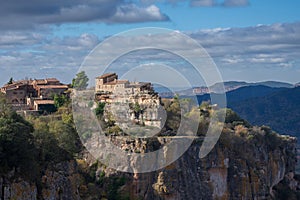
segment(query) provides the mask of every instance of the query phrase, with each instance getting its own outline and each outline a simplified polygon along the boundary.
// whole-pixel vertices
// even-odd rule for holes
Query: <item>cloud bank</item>
[[[19,0],[0,0],[0,29],[4,30],[11,29],[32,29],[39,25],[52,24],[72,23],[89,22],[98,22],[111,24],[112,23],[132,23],[154,21],[165,21],[169,20],[169,17],[161,12],[159,8],[154,4],[148,5],[135,4],[134,2],[123,0],[63,0],[65,1],[57,0],[25,0],[27,1]]]
[[[261,74],[260,70],[270,69],[273,72],[278,70],[279,76],[281,75],[287,79],[294,75],[299,77],[300,55],[300,23],[289,23],[287,24],[259,25],[258,26],[242,28],[222,28],[201,30],[187,34],[198,42],[205,48],[215,61],[221,70],[229,71],[233,74],[238,71],[242,71],[245,74],[257,72]],[[24,78],[24,76],[35,77],[48,76],[46,77],[56,76],[66,81],[70,81],[77,71],[84,58],[101,40],[98,36],[91,34],[85,34],[75,37],[68,37],[60,38],[54,37],[50,38],[46,35],[29,32],[8,32],[3,34],[0,38],[0,81],[6,81],[7,77],[18,75],[16,78]],[[176,44],[172,38],[163,36],[157,37],[157,42],[162,42],[171,45],[178,49],[184,50],[184,42]],[[131,41],[125,40],[115,45],[129,45]],[[171,59],[163,54],[158,54],[161,60],[166,60]],[[138,40],[145,43],[149,42],[146,37],[142,37]],[[134,64],[136,57],[126,62]],[[285,70],[290,75],[282,75]],[[112,54],[115,49],[111,48]],[[148,55],[139,55],[144,57]],[[260,76],[253,76],[257,78]]]
[[[70,23],[75,23],[94,22],[110,24],[121,23],[133,23],[163,21],[167,21],[171,20],[167,15],[163,13],[155,3],[175,4],[179,2],[189,2],[190,6],[194,7],[211,6],[224,6],[228,7],[237,6],[245,6],[249,4],[248,0],[225,0],[221,1],[211,0],[88,0],[90,1],[82,0],[25,0],[0,0],[0,30],[32,29],[42,25]]]

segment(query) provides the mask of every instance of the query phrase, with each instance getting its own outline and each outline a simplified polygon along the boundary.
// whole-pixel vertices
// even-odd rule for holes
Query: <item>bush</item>
[[[33,126],[28,122],[11,110],[6,108],[2,105],[0,105],[0,172],[5,173],[9,171],[14,168],[22,169],[20,170],[24,172],[25,176],[29,170],[36,170],[37,166],[37,162],[36,157],[39,154],[34,144],[34,138],[32,134],[33,130]],[[34,175],[31,176],[34,177]]]
[[[105,104],[104,102],[100,102],[95,110],[95,112],[96,116],[101,117],[99,116],[103,116],[104,112]]]
[[[54,104],[56,108],[59,108],[66,104],[68,102],[68,98],[64,95],[59,95],[55,94],[54,97]]]

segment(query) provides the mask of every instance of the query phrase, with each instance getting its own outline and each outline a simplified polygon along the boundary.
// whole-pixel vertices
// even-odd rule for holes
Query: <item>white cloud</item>
[[[166,15],[161,12],[159,8],[152,4],[146,7],[137,1],[125,0],[94,0],[90,1],[82,0],[67,0],[63,1],[57,0],[42,0],[44,1],[30,0],[25,1],[19,0],[12,0],[8,1],[4,0],[0,0],[1,5],[0,10],[0,30],[32,29],[42,25],[49,24],[77,23],[90,22],[115,23],[131,23],[155,21],[164,21],[169,19]]]
[[[137,5],[133,4],[127,4],[129,5],[125,5],[118,7],[116,12],[108,21],[108,22],[117,23],[131,23],[135,22],[154,21],[165,21],[170,19],[166,16],[167,15],[162,14],[160,10],[157,6],[153,5],[152,5],[145,7],[138,7]]]
[[[254,63],[278,63],[280,64],[287,61],[283,58],[266,58],[256,57],[252,57],[254,58],[250,58],[249,61],[249,62]]]
[[[238,56],[225,56],[225,57],[221,59],[221,61],[226,63],[229,64],[236,64],[244,62],[244,59],[242,59]]]

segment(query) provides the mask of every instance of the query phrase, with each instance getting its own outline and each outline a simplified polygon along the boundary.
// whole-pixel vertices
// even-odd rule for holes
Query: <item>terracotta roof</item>
[[[47,89],[68,89],[68,86],[66,85],[40,85],[42,86],[37,86],[38,88]]]
[[[44,79],[37,79],[33,80],[37,83],[36,84],[40,85],[38,84],[43,84],[43,85],[48,83],[49,82],[55,82],[59,83],[60,81],[58,79],[54,78],[48,78]]]
[[[100,79],[106,78],[117,74],[115,73],[108,73],[104,74],[95,78]]]
[[[19,89],[19,86],[10,86],[6,88],[7,91]]]
[[[19,81],[15,81],[11,84],[6,84],[2,87],[5,88],[11,88],[20,86],[30,84],[33,82],[30,80],[21,80]]]
[[[46,84],[46,83],[45,79],[35,79],[34,81],[38,84]]]
[[[54,100],[34,100],[34,103],[40,105],[53,104],[54,104]]]
[[[28,85],[26,84],[13,84],[15,85],[10,85],[4,88],[7,90],[15,90],[20,88],[25,87]]]
[[[47,78],[44,80],[49,81],[53,81],[58,82],[60,81],[56,78]]]
[[[128,82],[130,81],[126,80],[117,80],[117,84],[129,83]]]

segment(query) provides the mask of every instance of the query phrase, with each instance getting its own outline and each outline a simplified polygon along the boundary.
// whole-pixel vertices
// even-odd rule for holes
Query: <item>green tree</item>
[[[53,134],[57,140],[58,142],[59,147],[60,147],[65,150],[71,154],[74,154],[79,152],[81,147],[80,146],[80,140],[77,133],[75,129],[71,124],[67,124],[62,121],[53,121],[48,124],[49,128],[49,132]]]
[[[0,171],[6,172],[14,167],[19,168],[24,172],[29,170],[35,169],[35,156],[37,152],[34,143],[34,139],[31,133],[33,132],[33,128],[31,124],[25,120],[15,112],[6,107],[5,100],[4,102],[3,97],[0,97]]]
[[[134,105],[134,108],[133,108],[136,120],[137,119],[139,119],[139,117],[142,112],[141,106],[140,106],[138,102],[137,101]]]
[[[72,87],[78,90],[83,90],[87,88],[89,79],[88,78],[84,71],[79,72],[77,75],[76,73],[76,79],[75,77],[72,81]]]
[[[98,102],[98,106],[95,110],[96,117],[97,116],[103,116],[104,112],[105,104],[104,102],[100,102],[99,104]]]
[[[40,128],[42,129],[37,129],[33,134],[35,138],[35,144],[36,146],[39,150],[39,156],[38,158],[41,163],[41,164],[45,164],[49,162],[54,162],[52,161],[58,162],[64,160],[68,156],[64,156],[66,155],[58,145],[58,142],[53,134],[49,133],[49,132],[46,127],[42,128],[43,124]]]
[[[7,106],[6,98],[4,94],[0,92],[0,117],[2,117],[6,115],[10,112],[11,112],[11,108],[10,108],[8,104]]]
[[[8,82],[7,84],[12,84],[13,82],[13,78],[11,77]]]
[[[170,101],[169,103],[165,102],[165,109],[167,112],[167,117],[166,124],[165,124],[167,129],[174,130],[178,130],[181,118],[181,112],[180,101],[178,95],[177,95],[172,99],[174,100],[168,100]]]
[[[38,117],[40,118],[34,118],[30,119],[34,126],[34,130],[33,134],[35,141],[35,145],[39,152],[39,154],[37,158],[41,166],[42,165],[47,165],[47,163],[54,162],[59,162],[70,159],[70,154],[59,146],[59,143],[54,134],[51,133],[49,125],[48,118],[44,118]]]
[[[56,108],[60,108],[62,106],[67,103],[68,100],[66,96],[64,95],[59,95],[55,94],[54,97],[54,104]]]

